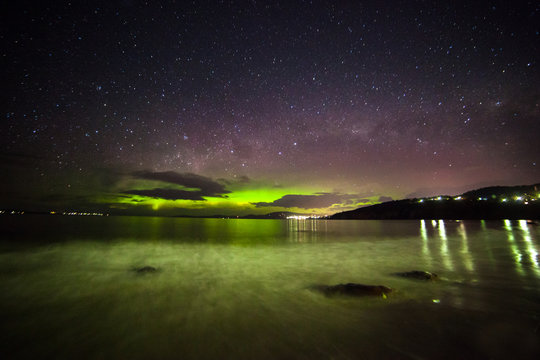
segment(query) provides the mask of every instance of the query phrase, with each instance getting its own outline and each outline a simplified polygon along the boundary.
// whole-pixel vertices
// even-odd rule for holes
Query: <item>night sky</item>
[[[110,213],[169,215],[180,214],[214,214],[237,215],[277,211],[328,214],[390,199],[441,194],[455,194],[481,186],[530,184],[540,182],[540,86],[539,59],[540,3],[536,1],[267,1],[142,2],[124,1],[53,2],[11,2],[1,10],[2,108],[0,163],[1,209],[100,211]]]

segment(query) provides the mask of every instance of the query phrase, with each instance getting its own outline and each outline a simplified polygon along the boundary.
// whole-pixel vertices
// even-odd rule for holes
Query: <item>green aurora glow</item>
[[[369,201],[358,202],[350,203],[346,206],[339,203],[320,208],[311,208],[272,206],[257,207],[254,203],[271,203],[289,194],[319,196],[320,191],[309,187],[302,188],[296,187],[267,187],[260,184],[253,188],[238,188],[233,190],[224,197],[204,197],[205,201],[197,200],[173,200],[136,195],[121,195],[101,198],[96,200],[104,204],[113,202],[112,209],[121,210],[142,211],[152,209],[151,213],[158,214],[199,215],[224,215],[231,216],[253,214],[264,214],[272,212],[285,211],[323,215],[331,214],[346,209],[353,209],[359,206],[378,203],[377,197],[368,198]],[[141,184],[140,189],[150,189],[148,182]],[[175,188],[167,185],[170,190]],[[188,190],[186,187],[181,190]]]

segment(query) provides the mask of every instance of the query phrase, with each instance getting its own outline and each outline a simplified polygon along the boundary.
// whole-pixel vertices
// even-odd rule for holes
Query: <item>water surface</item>
[[[260,359],[455,358],[531,358],[540,354],[540,306],[539,227],[523,221],[335,221],[186,219],[176,218],[25,216],[1,216],[2,240],[0,244],[0,316],[3,336],[0,351],[3,358],[105,358]],[[348,282],[389,286],[395,290],[388,298],[328,298],[309,289],[314,284],[336,284]],[[393,273],[418,269],[436,272],[442,280],[436,282],[426,282],[396,277]],[[157,267],[158,273],[139,275],[132,269],[146,265]]]

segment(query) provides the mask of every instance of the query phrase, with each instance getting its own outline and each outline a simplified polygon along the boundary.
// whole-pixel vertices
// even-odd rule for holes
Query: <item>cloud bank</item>
[[[179,173],[171,171],[162,172],[138,171],[131,174],[133,178],[138,179],[156,181],[180,186],[184,189],[169,189],[165,188],[143,189],[133,189],[124,191],[121,193],[156,198],[170,200],[188,200],[205,201],[204,197],[216,197],[225,198],[230,191],[226,189],[224,185],[219,182],[207,177],[191,173]]]
[[[303,209],[322,208],[326,208],[335,204],[339,204],[357,198],[356,195],[333,193],[318,193],[313,195],[302,195],[292,194],[286,195],[272,202],[257,202],[252,204],[258,207],[277,207],[292,208],[294,207]]]

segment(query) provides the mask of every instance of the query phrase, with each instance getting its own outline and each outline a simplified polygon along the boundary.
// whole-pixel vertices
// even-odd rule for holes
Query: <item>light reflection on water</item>
[[[465,268],[470,272],[474,272],[474,267],[473,260],[470,253],[469,248],[468,240],[465,223],[461,221],[458,228],[458,232],[462,239],[462,246],[460,252],[461,253]]]
[[[507,358],[534,357],[539,351],[536,332],[540,319],[540,274],[538,260],[539,227],[523,221],[453,221],[444,220],[395,221],[247,220],[146,218],[71,219],[52,217],[2,217],[0,221],[3,230],[0,257],[0,310],[2,333],[7,334],[0,346],[11,357],[25,357],[39,352],[43,357],[70,358],[76,357],[111,358],[349,358]],[[312,284],[336,284],[348,282],[386,285],[396,290],[387,300],[327,298],[307,289]],[[441,281],[425,282],[396,277],[393,272],[423,270],[438,273]],[[157,267],[158,273],[139,276],[130,269],[146,265]]]
[[[448,239],[446,234],[446,230],[444,220],[439,220],[438,223],[440,241],[441,245],[440,250],[443,261],[444,267],[445,265],[446,270],[453,270],[453,264],[451,256],[448,249]]]
[[[525,241],[526,251],[529,255],[530,260],[532,265],[532,270],[536,273],[534,274],[539,275],[538,252],[533,243],[530,230],[526,220],[519,220],[519,227],[522,232],[524,241]]]
[[[520,275],[524,275],[524,272],[522,264],[522,254],[520,250],[518,249],[514,235],[512,227],[512,223],[511,220],[504,220],[504,227],[506,231],[508,239],[515,263],[516,269]]]
[[[427,264],[430,269],[432,265],[430,250],[429,249],[429,240],[426,226],[426,222],[423,218],[421,221],[420,219],[420,232],[422,240],[422,253]]]

